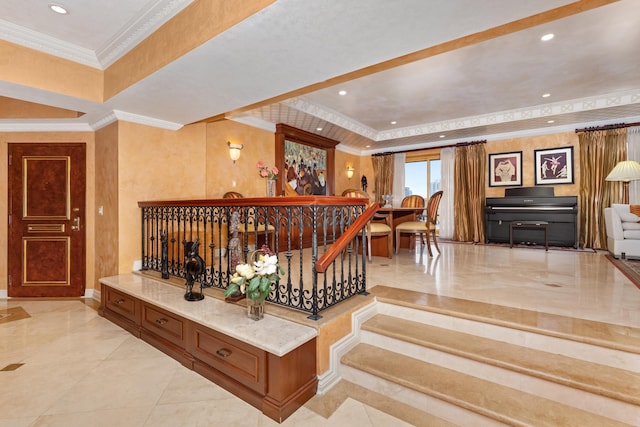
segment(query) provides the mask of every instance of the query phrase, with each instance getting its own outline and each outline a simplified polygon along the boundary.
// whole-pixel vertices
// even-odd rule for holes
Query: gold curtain
[[[623,184],[619,182],[608,182],[604,180],[618,162],[627,160],[626,136],[627,128],[578,132],[580,152],[579,228],[579,240],[584,247],[599,249],[607,249],[607,243],[604,216],[604,208],[609,207],[613,203],[623,203]]]
[[[484,142],[464,146],[456,147],[454,166],[454,226],[453,239],[458,241],[485,242],[484,213],[487,161]]]
[[[394,159],[394,154],[384,154],[372,156],[374,176],[374,183],[375,201],[381,205],[385,204],[381,196],[388,194],[393,194]]]

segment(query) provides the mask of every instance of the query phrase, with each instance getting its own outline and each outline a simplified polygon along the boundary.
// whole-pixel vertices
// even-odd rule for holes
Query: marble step
[[[587,426],[626,426],[630,425],[564,404],[487,380],[410,357],[400,353],[367,344],[360,343],[341,358],[345,379],[386,394],[395,396],[398,400],[445,419],[449,419],[459,425],[489,426],[496,425],[531,426],[541,427],[548,426],[582,427]],[[445,406],[438,404],[443,401]]]
[[[413,321],[385,315],[376,315],[361,326],[361,330],[417,345],[453,355],[566,386],[635,405],[640,405],[640,373],[630,371],[512,344],[433,326]],[[401,345],[393,343],[394,348]]]
[[[635,360],[640,352],[640,329],[633,327],[566,316],[481,302],[419,292],[383,286],[376,286],[370,289],[370,293],[379,301],[422,311],[456,317],[462,319],[523,331],[626,352],[632,354]]]

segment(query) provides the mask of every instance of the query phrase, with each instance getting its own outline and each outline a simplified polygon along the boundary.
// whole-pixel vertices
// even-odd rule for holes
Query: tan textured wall
[[[341,195],[344,190],[353,188],[360,189],[360,177],[361,179],[363,169],[361,163],[361,157],[356,155],[336,150],[335,153],[335,195]],[[347,166],[350,165],[354,168],[354,174],[350,180],[347,176]]]
[[[0,117],[4,119],[25,118],[75,118],[80,116],[81,114],[75,111],[24,101],[7,97],[0,96]]]
[[[177,131],[172,131],[126,122],[120,122],[118,133],[118,225],[119,251],[118,270],[119,274],[132,272],[133,263],[141,258],[140,238],[141,240],[139,201],[182,199],[197,199],[205,197],[206,175],[206,150],[204,124],[191,125]]]
[[[574,184],[566,184],[554,185],[554,194],[557,196],[577,196],[579,193],[580,171],[579,164],[579,153],[578,138],[574,131],[563,133],[508,139],[488,142],[485,149],[487,154],[509,152],[522,151],[522,181],[523,186],[528,187],[535,186],[534,154],[534,150],[541,149],[556,148],[573,146],[574,168]],[[488,172],[487,170],[487,180],[486,197],[503,197],[505,187],[488,187]]]
[[[0,80],[38,88],[53,92],[88,100],[99,102],[103,101],[103,71],[94,68],[21,46],[0,40],[0,58],[11,60],[0,60]]]
[[[275,133],[227,120],[207,124],[206,131],[207,146],[206,151],[207,163],[206,198],[220,198],[226,191],[236,191],[241,193],[246,197],[264,197],[266,192],[266,184],[264,179],[259,176],[256,166],[258,161],[262,161],[271,168],[275,165]],[[240,159],[234,164],[229,156],[227,142],[243,144]]]
[[[24,143],[81,142],[86,143],[86,210],[85,223],[87,240],[86,253],[86,288],[91,290],[94,276],[94,252],[93,237],[95,233],[95,223],[93,214],[95,207],[95,172],[94,163],[95,155],[94,132],[24,132],[22,133],[0,133],[0,199],[0,215],[3,219],[0,223],[0,290],[6,290],[8,274],[7,269],[7,236],[8,232],[7,223],[8,213],[6,200],[8,196],[8,143]]]
[[[119,250],[118,227],[118,122],[96,131],[96,163],[95,167],[96,171],[95,182],[96,192],[96,208],[94,214],[96,226],[95,239],[88,240],[95,243],[95,274],[93,284],[99,290],[98,278],[118,274],[118,256]],[[98,211],[102,208],[102,214]]]

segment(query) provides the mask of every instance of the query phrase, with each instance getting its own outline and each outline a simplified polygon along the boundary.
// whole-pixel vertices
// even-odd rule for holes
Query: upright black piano
[[[578,247],[577,224],[578,201],[576,196],[554,196],[553,187],[519,187],[505,189],[505,197],[486,198],[485,211],[485,230],[487,242],[509,242],[509,228],[511,222],[531,222],[542,221],[547,222],[548,244],[554,246],[567,246]],[[518,229],[517,234],[514,238],[514,243],[524,242],[544,245],[544,236],[539,230],[531,229]]]

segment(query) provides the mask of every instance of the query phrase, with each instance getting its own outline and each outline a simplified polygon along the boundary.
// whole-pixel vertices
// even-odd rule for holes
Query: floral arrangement
[[[260,302],[264,301],[271,291],[271,284],[280,280],[280,274],[284,274],[284,270],[279,266],[277,256],[264,244],[261,250],[255,252],[260,252],[258,259],[251,264],[237,264],[236,271],[232,277],[231,281],[224,294],[227,297],[232,295],[239,290],[242,294],[246,294],[249,299]]]
[[[267,166],[261,161],[260,160],[257,164],[258,171],[259,170],[260,177],[266,178],[270,180],[277,180],[277,176],[279,173],[279,169],[275,166],[271,169]]]

